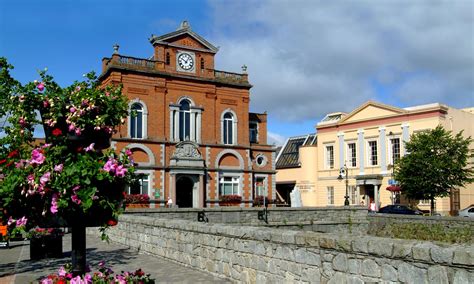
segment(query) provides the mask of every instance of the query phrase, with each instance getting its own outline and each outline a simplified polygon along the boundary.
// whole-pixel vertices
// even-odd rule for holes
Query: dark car
[[[423,215],[422,211],[410,209],[409,207],[405,205],[396,204],[394,205],[390,205],[380,208],[378,212],[380,213],[393,214],[397,214],[416,215]]]

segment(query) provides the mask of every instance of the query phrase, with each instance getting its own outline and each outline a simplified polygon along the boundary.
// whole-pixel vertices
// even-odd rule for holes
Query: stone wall
[[[433,240],[474,243],[474,220],[469,218],[457,217],[449,217],[433,216],[433,217],[410,215],[376,214],[369,214],[367,218],[369,223],[367,233],[370,235],[386,237],[395,237],[425,238]],[[426,234],[422,233],[426,230]],[[411,226],[406,226],[408,224]]]
[[[132,215],[148,216],[161,219],[177,219],[193,221],[197,221],[199,212],[204,212],[206,218],[209,223],[220,223],[272,227],[283,229],[289,229],[322,232],[344,232],[351,233],[366,234],[368,226],[367,215],[367,208],[358,206],[349,208],[341,207],[322,207],[288,208],[268,207],[267,223],[258,219],[258,212],[265,208],[259,207],[248,208],[236,207],[202,208],[203,209],[191,208],[176,209],[172,208],[142,209],[136,208],[126,210],[125,214]]]
[[[364,236],[283,230],[261,227],[241,226],[192,222],[184,220],[160,219],[127,214],[121,216],[118,224],[109,231],[110,239],[147,253],[157,255],[214,274],[224,276],[237,282],[256,283],[308,282],[337,283],[392,282],[421,283],[474,283],[474,245],[441,245],[428,242],[400,240],[368,236]]]

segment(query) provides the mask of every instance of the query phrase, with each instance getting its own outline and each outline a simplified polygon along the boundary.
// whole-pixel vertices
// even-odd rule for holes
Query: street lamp
[[[341,181],[343,178],[343,173],[345,176],[345,186],[346,192],[344,198],[345,198],[344,205],[344,206],[348,206],[350,205],[348,193],[348,169],[345,163],[344,166],[340,168],[340,170],[339,175],[337,179]]]

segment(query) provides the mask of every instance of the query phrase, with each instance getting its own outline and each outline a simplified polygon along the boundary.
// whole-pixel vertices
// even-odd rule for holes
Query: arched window
[[[232,114],[233,113],[228,112],[224,114],[223,121],[223,143],[226,144],[234,144],[234,130],[235,132],[234,125],[234,118]]]
[[[190,102],[186,99],[181,101],[179,109],[179,140],[181,141],[190,140],[191,128],[191,119]]]
[[[205,69],[205,63],[204,58],[201,58],[201,63],[200,61],[201,65],[201,69]]]
[[[143,120],[144,122],[143,115],[144,117],[143,107],[140,103],[133,103],[131,107],[130,122],[130,137],[133,138],[144,138],[144,131]]]
[[[165,58],[166,62],[166,65],[170,65],[170,53],[168,52],[166,52],[166,60]]]

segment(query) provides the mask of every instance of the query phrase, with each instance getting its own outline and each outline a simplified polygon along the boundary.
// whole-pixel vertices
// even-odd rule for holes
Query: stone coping
[[[127,208],[124,214],[131,213],[141,212],[152,213],[156,212],[159,213],[175,213],[198,212],[203,212],[201,211],[210,212],[246,212],[248,211],[253,212],[260,211],[264,209],[264,207],[253,207],[223,206],[225,207],[201,208]],[[364,206],[353,206],[349,207],[341,206],[335,206],[333,207],[269,207],[267,208],[269,212],[273,211],[277,212],[294,211],[308,211],[306,212],[315,211],[345,211],[350,210],[363,211],[367,211],[367,208]]]
[[[439,264],[472,269],[474,265],[474,245],[470,244],[456,245],[423,241],[395,239],[371,236],[362,236],[358,235],[323,233],[275,229],[266,227],[239,226],[231,225],[202,223],[183,220],[158,219],[153,217],[130,215],[121,215],[120,220],[120,226],[140,226],[198,233],[208,235],[215,235],[243,240],[263,241],[277,244],[328,250],[332,250],[359,255],[367,255],[378,257],[396,259],[411,262],[418,262],[430,264]]]

